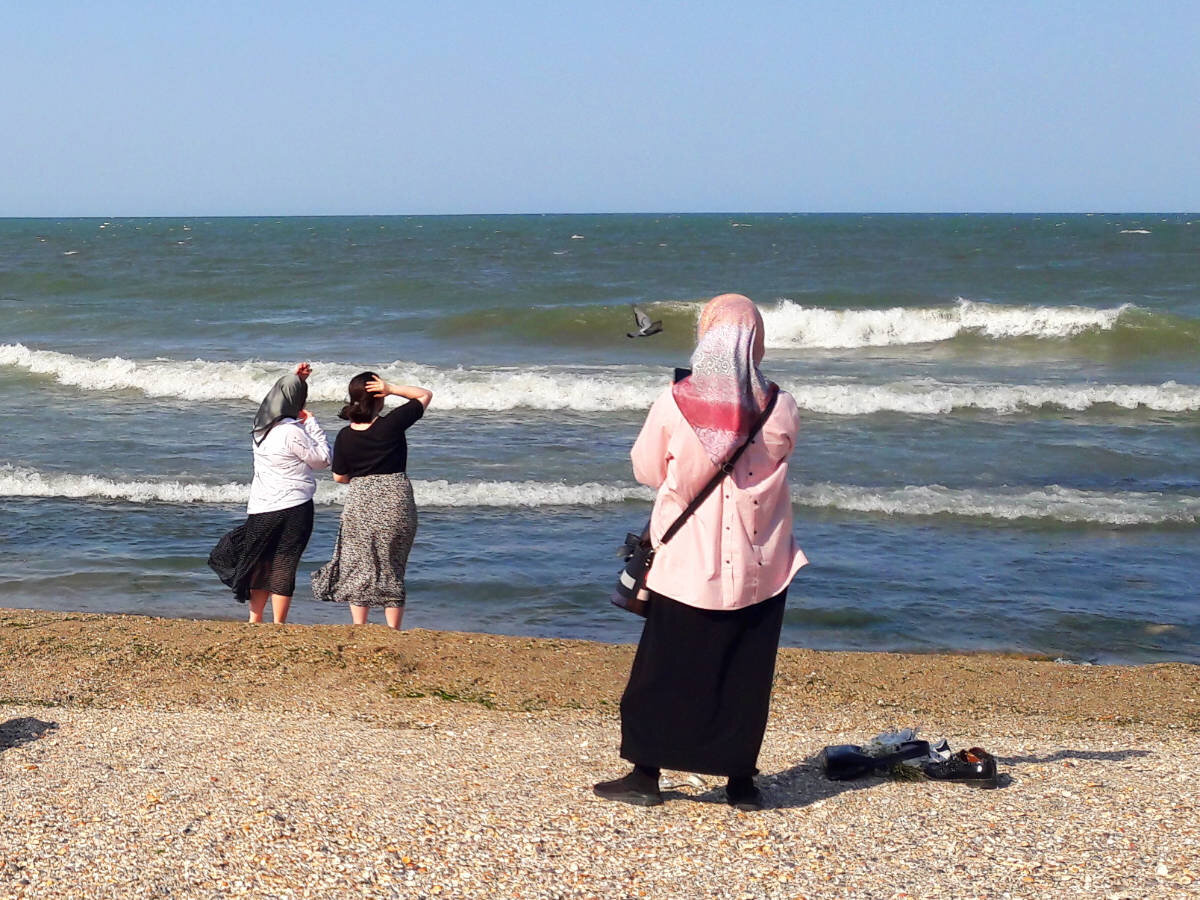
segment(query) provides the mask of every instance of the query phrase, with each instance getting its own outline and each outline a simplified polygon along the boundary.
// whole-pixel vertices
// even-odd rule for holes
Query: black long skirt
[[[222,582],[232,589],[237,600],[245,603],[251,590],[264,590],[283,596],[293,596],[298,565],[312,533],[314,521],[314,503],[310,500],[297,506],[275,511],[248,515],[246,522],[223,536],[210,554],[208,564],[218,575]]]
[[[718,611],[696,608],[652,592],[649,612],[621,702],[622,739],[620,755],[632,763],[681,771],[733,777],[757,775],[757,759],[766,727],[774,671],[787,590],[761,603],[733,611]]]

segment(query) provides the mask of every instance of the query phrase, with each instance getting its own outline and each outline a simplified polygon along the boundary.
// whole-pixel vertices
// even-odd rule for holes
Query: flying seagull
[[[636,324],[638,330],[635,332],[627,333],[627,337],[632,338],[649,336],[663,331],[661,321],[651,321],[649,316],[635,305],[632,305]]]

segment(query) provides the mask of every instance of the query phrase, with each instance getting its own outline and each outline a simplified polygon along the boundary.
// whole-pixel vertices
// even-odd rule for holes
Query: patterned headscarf
[[[673,394],[678,406],[714,464],[722,465],[745,440],[769,401],[770,385],[759,369],[764,351],[764,327],[761,315],[750,299],[738,294],[724,294],[714,298],[702,310],[698,325],[698,343],[692,357],[692,374],[674,385]]]

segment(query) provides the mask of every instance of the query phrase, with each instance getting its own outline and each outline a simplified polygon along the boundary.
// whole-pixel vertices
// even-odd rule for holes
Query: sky
[[[1199,211],[1200,200],[1200,4],[1193,0],[1045,2],[829,2],[557,2],[301,2],[7,2],[0,11],[0,216],[403,214],[748,211],[820,212]]]

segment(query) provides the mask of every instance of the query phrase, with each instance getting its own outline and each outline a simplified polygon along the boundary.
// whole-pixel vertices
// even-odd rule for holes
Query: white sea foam
[[[948,515],[974,519],[1009,520],[1029,519],[1069,523],[1126,526],[1200,523],[1200,497],[1144,492],[1105,492],[1083,491],[1054,486],[1023,492],[986,491],[974,489],[951,489],[938,485],[908,486],[892,489],[819,483],[797,487],[793,491],[793,501],[803,506],[890,515],[923,517]]]
[[[1158,385],[1101,384],[1017,385],[978,383],[954,384],[927,379],[874,385],[857,382],[835,383],[800,383],[789,387],[801,409],[829,415],[856,416],[890,412],[914,415],[943,415],[958,410],[977,410],[1005,415],[1048,407],[1082,412],[1105,404],[1129,410],[1142,408],[1157,412],[1180,413],[1200,410],[1200,386],[1184,385],[1171,381]]]
[[[1028,491],[952,489],[937,485],[886,488],[817,483],[793,487],[793,500],[798,506],[909,517],[956,516],[970,519],[1005,520],[1022,519],[1116,526],[1185,525],[1200,524],[1200,497],[1148,492],[1094,492],[1052,486]],[[0,464],[0,497],[35,497],[148,503],[242,505],[249,495],[247,484],[139,480],[121,481],[90,475],[40,472],[26,468]],[[455,482],[435,480],[414,482],[415,501],[423,508],[502,508],[593,507],[631,502],[650,502],[653,492],[634,484],[485,481]],[[341,505],[347,489],[322,480],[315,499],[320,506]]]
[[[890,412],[917,415],[941,415],[965,408],[1005,414],[1050,407],[1082,411],[1101,405],[1174,413],[1200,411],[1200,387],[1169,382],[1157,385],[1089,384],[1016,385],[992,383],[954,383],[925,379],[875,384],[853,381],[796,381],[783,383],[803,410],[823,414],[853,416]],[[611,366],[588,369],[555,367],[446,369],[399,361],[376,369],[389,381],[421,384],[433,390],[439,410],[505,411],[519,408],[550,411],[603,412],[645,410],[665,385],[664,371],[637,366]],[[94,360],[53,351],[33,350],[19,344],[0,345],[0,365],[20,368],[87,391],[137,391],[147,395],[194,402],[224,400],[259,401],[289,363],[261,361],[225,362],[160,359],[137,361],[114,357]],[[363,366],[316,362],[308,396],[314,402],[344,402],[345,383]]]
[[[0,497],[27,497],[114,500],[136,503],[207,504],[244,504],[248,498],[250,485],[243,483],[217,483],[141,480],[116,480],[88,474],[44,473],[32,469],[5,464],[0,466]],[[597,506],[636,500],[649,501],[653,497],[649,490],[637,485],[587,483],[572,485],[555,482],[472,481],[455,483],[442,480],[414,481],[415,502],[426,508],[486,507],[517,508],[571,506]],[[341,505],[347,488],[321,480],[314,500],[319,506]]]
[[[1114,308],[1009,306],[959,299],[955,305],[943,307],[896,307],[888,309],[833,309],[803,306],[785,298],[776,305],[763,307],[767,346],[777,348],[843,349],[924,344],[950,340],[962,334],[978,334],[995,340],[1027,337],[1044,339],[1072,337],[1086,331],[1112,329],[1129,304]]]
[[[591,482],[574,485],[552,482],[509,482],[491,481],[454,483],[441,480],[414,482],[414,495],[418,505],[432,507],[516,507],[597,506],[635,501],[649,502],[654,497],[649,489],[633,484],[604,484]]]
[[[230,503],[246,503],[250,486],[241,484],[213,484],[173,481],[119,481],[87,474],[47,473],[6,464],[0,466],[0,497],[29,497],[120,500],[138,503],[154,502],[223,504]]]
[[[388,381],[424,385],[434,392],[438,408],[499,411],[522,407],[546,410],[604,411],[646,409],[665,381],[662,371],[639,367],[613,367],[584,371],[551,367],[446,369],[399,361],[374,368]],[[93,360],[59,352],[31,349],[19,344],[1,344],[0,364],[55,378],[60,383],[90,391],[137,391],[147,395],[191,401],[236,400],[260,401],[280,374],[290,369],[290,363],[265,361],[136,360],[114,357]],[[366,367],[358,364],[313,362],[315,372],[309,382],[309,399],[314,402],[344,402],[347,381]]]

